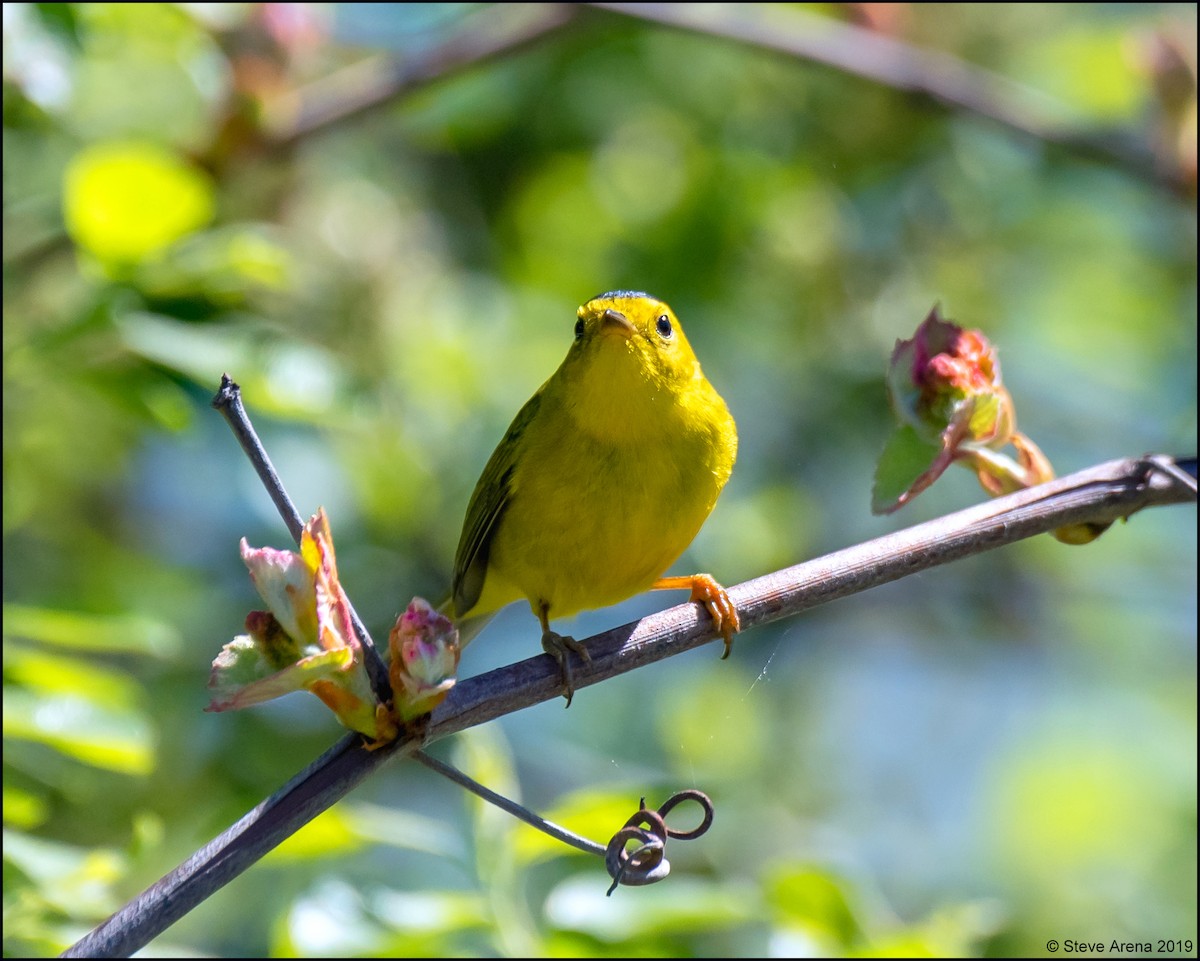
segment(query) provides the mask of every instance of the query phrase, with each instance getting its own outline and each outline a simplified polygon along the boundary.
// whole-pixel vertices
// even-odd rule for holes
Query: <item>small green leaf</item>
[[[968,439],[984,443],[991,441],[1001,433],[1003,428],[1002,420],[1008,411],[1002,401],[1002,395],[995,393],[979,393],[972,398],[973,404],[969,411],[969,420]]]
[[[902,497],[911,491],[916,483],[937,460],[941,450],[937,444],[922,439],[912,426],[906,425],[897,429],[889,439],[878,460],[872,494],[872,512],[878,514],[886,513],[899,505]]]
[[[247,635],[239,635],[223,647],[221,653],[214,661],[209,687],[213,700],[206,710],[212,712],[243,708],[270,700],[291,692],[308,689],[314,681],[338,677],[343,674],[353,661],[353,649],[341,648],[314,653],[280,669],[266,659],[258,644]]]

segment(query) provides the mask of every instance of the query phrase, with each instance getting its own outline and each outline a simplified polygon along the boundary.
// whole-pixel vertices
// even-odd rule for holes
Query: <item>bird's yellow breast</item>
[[[476,613],[484,613],[524,596],[533,604],[547,603],[552,617],[567,617],[581,610],[611,605],[649,588],[691,542],[711,510],[732,469],[737,444],[731,417],[717,396],[728,438],[718,439],[713,424],[687,424],[670,415],[662,433],[652,432],[627,441],[587,434],[570,416],[551,414],[529,425],[526,453],[513,475],[511,498],[492,540],[488,577]]]

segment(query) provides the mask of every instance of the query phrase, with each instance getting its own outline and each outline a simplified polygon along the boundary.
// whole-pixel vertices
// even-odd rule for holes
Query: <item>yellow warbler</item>
[[[573,691],[567,648],[590,660],[584,645],[550,630],[550,619],[613,604],[648,589],[691,589],[693,601],[703,601],[725,641],[727,657],[740,621],[724,589],[707,574],[661,578],[661,574],[686,548],[708,516],[732,470],[736,455],[736,426],[726,404],[705,376],[671,308],[645,292],[615,291],[599,295],[578,309],[574,341],[561,365],[522,408],[488,462],[471,497],[454,564],[452,606],[466,639],[472,635],[471,623],[524,596],[543,627],[542,645],[560,663],[568,705]]]

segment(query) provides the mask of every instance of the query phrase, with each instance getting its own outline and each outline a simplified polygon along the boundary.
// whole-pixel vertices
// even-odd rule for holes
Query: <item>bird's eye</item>
[[[574,332],[575,338],[578,339],[583,336],[585,327],[583,319],[581,318],[576,321]]]
[[[657,332],[664,338],[669,338],[672,334],[672,326],[669,317],[665,314],[659,316],[656,323]]]

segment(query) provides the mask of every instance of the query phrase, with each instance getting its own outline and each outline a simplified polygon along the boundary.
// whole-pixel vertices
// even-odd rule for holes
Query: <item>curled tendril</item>
[[[686,840],[698,838],[712,825],[714,810],[711,800],[702,791],[688,790],[671,795],[657,811],[646,808],[642,797],[639,809],[611,839],[605,851],[606,868],[614,881],[606,893],[610,896],[618,885],[644,885],[654,883],[668,876],[671,865],[664,855],[668,837]],[[665,816],[678,805],[691,799],[701,805],[703,817],[698,827],[688,831],[671,830],[666,824]],[[630,850],[629,844],[638,845]]]
[[[714,814],[714,808],[710,799],[703,792],[696,790],[685,790],[672,795],[661,805],[657,812],[664,820],[671,810],[680,804],[690,800],[700,804],[703,812],[703,818],[700,824],[690,831],[677,831],[667,828],[667,836],[681,840],[690,840],[701,837],[711,827]]]

